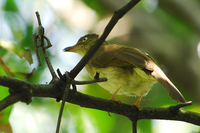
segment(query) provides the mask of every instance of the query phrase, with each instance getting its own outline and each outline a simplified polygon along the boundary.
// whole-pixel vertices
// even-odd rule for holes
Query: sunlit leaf
[[[0,40],[0,47],[1,47],[8,50],[13,52],[21,58],[24,57],[29,63],[29,64],[33,63],[32,56],[30,50],[24,48],[19,46],[19,45],[14,44],[10,42],[4,40]]]

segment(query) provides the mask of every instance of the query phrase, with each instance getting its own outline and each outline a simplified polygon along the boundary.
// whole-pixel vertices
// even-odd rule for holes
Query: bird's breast
[[[150,75],[145,73],[142,69],[134,67],[114,67],[100,68],[92,67],[92,66],[88,64],[85,66],[87,71],[91,77],[92,78],[94,78],[95,75],[97,71],[98,72],[100,73],[100,77],[105,77],[109,80],[106,82],[97,83],[100,85],[100,86],[112,93],[113,93],[120,87],[121,87],[117,94],[121,95],[125,95],[130,96],[140,95],[144,92],[147,94],[150,89],[152,85],[152,84],[156,82],[154,78]]]

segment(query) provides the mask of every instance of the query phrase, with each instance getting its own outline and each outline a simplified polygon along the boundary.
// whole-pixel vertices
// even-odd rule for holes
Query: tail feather
[[[151,74],[165,89],[168,93],[172,99],[178,102],[184,103],[186,102],[185,99],[181,93],[175,86],[168,78],[161,69],[157,66]]]

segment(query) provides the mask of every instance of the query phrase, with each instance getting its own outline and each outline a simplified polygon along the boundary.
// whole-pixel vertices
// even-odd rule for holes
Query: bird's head
[[[79,39],[77,43],[73,46],[67,47],[62,50],[65,52],[74,52],[80,54],[82,56],[84,56],[87,52],[89,49],[94,43],[98,38],[99,35],[95,34],[88,34],[84,36]]]

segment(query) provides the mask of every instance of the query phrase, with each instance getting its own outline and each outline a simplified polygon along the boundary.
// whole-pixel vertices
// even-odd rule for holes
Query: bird
[[[85,66],[86,69],[91,78],[95,78],[96,72],[100,73],[100,77],[107,77],[107,82],[98,83],[99,85],[113,94],[110,100],[115,101],[121,103],[121,101],[115,99],[115,95],[139,96],[138,100],[133,104],[140,110],[142,109],[139,105],[141,100],[143,96],[147,95],[154,83],[160,83],[167,92],[172,99],[179,103],[186,103],[185,99],[181,93],[165,74],[157,64],[155,60],[146,53],[139,50],[139,49],[127,46],[115,44],[110,44],[106,41],[104,41],[101,46]],[[87,53],[90,48],[99,37],[99,35],[91,33],[80,38],[77,43],[73,46],[67,47],[62,50],[65,52],[73,52],[77,53],[83,57]]]

